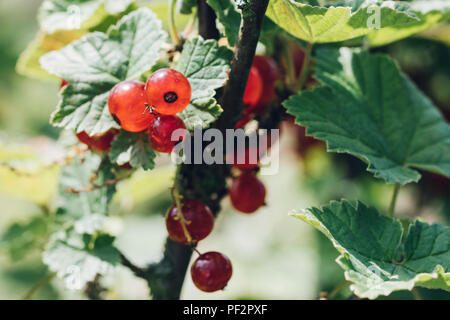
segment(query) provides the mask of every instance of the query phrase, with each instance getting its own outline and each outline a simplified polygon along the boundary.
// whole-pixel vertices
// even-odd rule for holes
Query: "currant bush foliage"
[[[450,228],[437,224],[430,225],[419,221],[411,222],[408,228],[403,228],[401,223],[395,219],[380,215],[376,209],[368,207],[360,202],[341,201],[332,203],[322,208],[314,208],[292,213],[296,217],[310,224],[327,236],[341,255],[337,259],[338,264],[344,269],[346,279],[352,282],[351,289],[358,296],[373,299],[380,295],[389,295],[392,291],[403,290],[410,290],[415,286],[448,290],[450,281]]]
[[[322,48],[314,50],[314,77],[320,82],[313,89],[299,92],[282,103],[288,112],[296,117],[297,123],[307,127],[307,133],[327,142],[329,151],[349,153],[367,162],[369,172],[389,183],[406,184],[420,180],[419,170],[426,170],[450,177],[450,128],[434,105],[399,69],[393,60],[384,55],[338,47],[350,40],[369,46],[379,46],[409,37],[450,19],[449,4],[444,0],[382,1],[270,0],[264,25],[276,34],[285,32],[296,38],[311,44],[320,43]],[[226,38],[229,46],[220,46],[217,41],[191,36],[184,40],[181,55],[174,54],[161,22],[150,9],[140,8],[133,0],[45,0],[39,14],[40,31],[18,62],[17,68],[20,73],[37,77],[51,77],[68,80],[70,84],[61,90],[59,103],[51,118],[52,125],[80,133],[85,130],[89,135],[101,134],[118,127],[109,114],[107,101],[111,87],[124,80],[143,79],[160,67],[174,67],[188,78],[192,88],[192,97],[189,106],[179,114],[190,131],[197,127],[206,128],[214,124],[223,111],[216,98],[219,89],[226,84],[233,52],[229,48],[237,43],[244,10],[249,1],[206,0],[217,15],[218,28]],[[116,190],[115,181],[133,173],[124,173],[120,167],[129,165],[133,168],[154,169],[156,154],[152,149],[145,134],[121,131],[114,139],[109,154],[99,155],[89,151],[73,158],[61,168],[56,209],[51,221],[39,216],[26,223],[14,224],[0,236],[0,244],[9,243],[11,257],[19,259],[33,249],[46,243],[43,260],[71,288],[80,289],[98,275],[104,274],[119,264],[121,255],[114,246],[115,237],[105,229],[110,203]],[[359,297],[373,298],[418,286],[450,290],[450,232],[448,227],[416,221],[406,226],[395,219],[380,215],[378,211],[361,203],[342,200],[320,208],[314,208],[292,213],[325,234],[341,254],[337,261],[344,270],[346,279],[352,282],[351,289]],[[167,294],[160,285],[163,281],[170,281],[167,269],[172,262],[166,256],[161,262],[150,267],[148,280],[153,293],[163,297]],[[21,194],[26,193],[41,205],[49,201],[50,196],[39,189],[44,184],[40,179],[31,192],[13,191]],[[177,0],[177,6],[180,14],[193,14],[197,0]],[[133,194],[151,189],[151,182],[145,180],[145,185]],[[198,184],[203,187],[216,177],[209,177]],[[260,38],[269,50],[275,43]],[[160,179],[167,181],[169,175],[165,172]]]
[[[383,55],[372,55],[365,51],[357,53],[342,48],[338,54],[326,50],[317,61],[316,76],[323,85],[311,91],[306,91],[289,99],[284,104],[290,114],[296,116],[297,122],[308,127],[308,133],[327,142],[329,151],[350,153],[367,161],[369,165],[368,170],[378,177],[389,183],[400,183],[417,182],[420,178],[420,173],[411,168],[417,168],[437,172],[450,178],[450,127],[434,105],[398,68],[394,61]]]
[[[87,28],[92,27],[99,23],[107,14],[117,14],[126,10],[128,6],[132,4],[135,0],[50,0],[45,0],[40,8],[39,19],[41,30],[50,33],[61,30],[68,30],[80,28]]]
[[[185,75],[191,84],[192,93],[191,102],[185,110],[178,114],[183,120],[188,130],[191,131],[196,127],[204,128],[217,119],[222,112],[222,108],[218,104],[214,97],[216,93],[215,90],[223,86],[228,78],[227,73],[230,69],[230,63],[232,56],[232,52],[225,47],[219,47],[216,41],[212,40],[205,40],[200,37],[196,37],[185,44],[181,57],[176,67],[176,69]]]
[[[154,160],[156,155],[149,143],[147,135],[141,133],[137,134],[122,131],[114,140],[111,147],[110,156],[111,161],[120,165],[130,164],[134,168],[142,168],[145,170],[149,170],[153,169],[155,165]]]
[[[106,132],[112,128],[119,128],[110,115],[107,103],[110,91],[119,82],[136,78],[150,70],[159,58],[159,52],[166,39],[166,32],[162,30],[162,25],[153,12],[147,9],[139,9],[126,16],[106,34],[97,32],[89,34],[59,50],[48,53],[41,58],[41,66],[49,72],[69,81],[70,85],[63,89],[60,102],[55,112],[52,116],[52,124],[69,129],[75,129],[77,133],[85,131],[90,135],[101,134]]]
[[[360,6],[356,11],[351,7],[317,7],[297,2],[293,0],[270,0],[267,15],[276,23],[292,35],[298,38],[311,43],[320,43],[337,42],[346,40],[369,34],[373,30],[367,25],[374,13],[367,10],[367,6]],[[419,20],[406,12],[398,10],[388,2],[382,2],[379,6],[382,18],[380,27],[383,28],[406,24]]]

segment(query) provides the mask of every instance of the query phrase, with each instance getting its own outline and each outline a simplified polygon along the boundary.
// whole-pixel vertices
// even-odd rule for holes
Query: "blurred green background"
[[[232,210],[228,199],[224,199],[223,210],[218,219],[213,234],[200,244],[200,251],[215,250],[226,253],[233,261],[234,273],[226,291],[207,295],[196,289],[188,276],[181,297],[193,299],[317,299],[321,291],[330,291],[343,280],[343,273],[335,262],[338,253],[325,238],[307,225],[288,216],[288,211],[326,203],[334,198],[358,199],[382,209],[386,208],[392,189],[365,172],[365,167],[359,160],[343,155],[327,154],[320,143],[308,148],[298,140],[298,129],[286,122],[282,127],[280,171],[278,175],[261,177],[268,189],[268,205],[253,216],[240,215]],[[0,156],[0,268],[0,299],[20,299],[31,293],[37,299],[85,299],[85,292],[67,291],[61,282],[54,279],[37,291],[33,291],[48,270],[41,262],[41,254],[48,232],[44,223],[45,217],[52,208],[57,182],[58,168],[47,166],[64,152],[56,143],[60,131],[47,123],[49,116],[56,106],[59,82],[55,81],[40,81],[19,75],[14,70],[20,54],[34,38],[38,29],[36,14],[41,0],[0,0]],[[137,172],[130,181],[122,182],[112,204],[112,213],[108,223],[111,232],[118,233],[117,246],[139,265],[160,260],[166,233],[163,216],[170,203],[169,186],[174,170],[167,158],[161,157],[158,169],[149,173]],[[450,48],[445,43],[418,37],[405,40],[376,50],[391,54],[403,68],[443,111],[450,109]],[[450,217],[449,181],[427,175],[418,185],[408,186],[401,191],[397,209],[402,215],[412,217],[420,216],[426,221],[448,224]],[[148,289],[143,281],[136,278],[125,268],[119,267],[100,280],[109,290],[101,294],[108,299],[148,299]],[[424,298],[449,299],[450,293],[419,289]],[[31,175],[18,175],[5,166],[6,162],[25,169]],[[386,298],[412,299],[410,292],[398,292]],[[347,289],[339,297],[347,299],[350,295]],[[160,16],[166,12],[162,5],[157,7]]]

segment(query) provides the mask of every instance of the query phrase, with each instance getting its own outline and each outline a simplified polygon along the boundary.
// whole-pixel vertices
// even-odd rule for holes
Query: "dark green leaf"
[[[404,184],[419,180],[421,174],[412,168],[424,169],[450,177],[450,127],[433,104],[399,69],[395,62],[383,55],[371,55],[367,52],[353,53],[347,49],[341,49],[340,53],[326,50],[317,58],[316,75],[324,85],[313,90],[304,92],[287,100],[284,104],[290,114],[296,116],[297,123],[306,126],[308,134],[327,142],[329,151],[343,153],[350,153],[367,161],[369,165],[368,170],[389,183],[399,183]]]
[[[233,0],[207,0],[207,2],[215,11],[219,21],[224,26],[225,30],[225,35],[227,36],[228,40],[230,46],[233,46],[237,43],[239,31],[241,23],[241,13],[237,9]]]
[[[401,290],[410,290],[415,286],[444,289],[450,292],[450,228],[437,224],[431,225],[417,221],[410,226],[409,231],[403,229],[399,221],[380,215],[375,209],[367,207],[359,202],[342,201],[333,203],[320,209],[314,208],[292,214],[310,224],[327,236],[341,255],[337,260],[338,264],[345,270],[346,279],[352,282],[351,288],[354,293],[360,297],[373,299],[380,295],[388,295],[394,291]],[[402,241],[405,232],[409,232],[403,243]]]
[[[219,47],[216,40],[205,40],[201,37],[197,37],[185,44],[181,57],[176,67],[176,69],[185,75],[188,79],[192,88],[192,96],[190,105],[183,111],[179,115],[184,121],[188,130],[192,131],[196,127],[206,128],[211,123],[215,121],[221,113],[223,111],[215,99],[215,90],[223,86],[228,78],[227,73],[230,68],[230,63],[232,56],[232,52],[225,47]]]

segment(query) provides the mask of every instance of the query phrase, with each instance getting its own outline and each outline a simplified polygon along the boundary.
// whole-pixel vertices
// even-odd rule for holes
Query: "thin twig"
[[[417,288],[413,288],[411,291],[412,294],[415,300],[423,300],[423,299],[420,294]]]
[[[119,252],[120,260],[121,260],[121,264],[129,269],[138,277],[146,279],[147,277],[147,275],[146,270],[135,265],[127,258],[126,259],[125,255]]]
[[[46,285],[55,277],[56,273],[49,273],[37,280],[37,281],[29,290],[23,297],[23,300],[32,300],[34,295],[43,287]]]
[[[310,71],[310,64],[312,53],[312,49],[313,45],[312,43],[308,43],[306,48],[305,53],[302,70],[299,78],[297,83],[295,87],[295,91],[298,92],[302,90],[309,75]]]
[[[396,183],[394,187],[393,193],[389,207],[388,212],[388,216],[393,218],[395,209],[396,202],[400,188],[400,184],[398,183]]]
[[[343,280],[336,288],[332,290],[328,296],[328,299],[333,299],[345,288],[350,284],[350,281],[346,280]]]
[[[92,184],[88,187],[86,187],[78,189],[72,188],[68,188],[64,189],[64,192],[70,193],[74,193],[78,194],[84,192],[89,192],[107,187],[114,185],[118,183],[124,179],[122,178],[118,178],[120,179],[115,179],[105,180],[105,182],[101,185],[99,185],[93,184],[92,180],[90,183]]]
[[[168,0],[169,4],[168,5],[168,15],[169,33],[172,40],[175,46],[175,47],[179,47],[181,45],[181,41],[177,30],[175,20],[175,16],[176,0]]]
[[[187,226],[192,222],[187,220],[186,220],[183,213],[183,206],[181,202],[182,198],[177,186],[176,182],[175,180],[174,186],[172,190],[172,195],[176,205],[177,209],[177,217],[179,220],[188,243],[191,244],[192,242],[192,238],[187,228]]]

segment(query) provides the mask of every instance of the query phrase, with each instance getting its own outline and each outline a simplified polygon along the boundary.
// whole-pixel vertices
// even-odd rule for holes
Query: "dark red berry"
[[[259,100],[258,104],[261,105],[268,103],[274,100],[275,96],[275,84],[279,79],[279,74],[278,67],[276,63],[272,58],[265,56],[255,56],[253,62],[253,66],[258,70],[263,82],[263,87],[261,97]]]
[[[253,107],[257,105],[261,97],[263,88],[263,84],[261,76],[257,68],[252,66],[249,75],[246,87],[243,98],[244,105],[249,108]]]
[[[172,141],[172,135],[176,129],[186,129],[184,122],[180,118],[176,116],[170,115],[161,115],[156,118],[152,124],[149,131],[149,140],[154,150],[163,153],[171,153],[175,146],[178,142],[183,140],[185,135],[187,132],[185,131],[183,137],[177,136],[178,140]]]
[[[106,152],[110,149],[113,138],[120,132],[116,129],[112,129],[107,132],[101,135],[90,136],[84,131],[80,133],[77,134],[79,141],[85,144],[91,148],[91,149],[102,152]]]
[[[187,78],[181,73],[175,70],[167,68],[163,68],[153,73],[149,78],[146,85],[147,102],[154,110],[154,112],[165,115],[174,115],[184,110],[189,104],[191,97],[191,87]]]
[[[232,268],[231,261],[224,255],[218,252],[208,252],[199,256],[194,262],[191,268],[191,275],[193,282],[196,286],[199,289],[206,292],[212,292],[223,289],[226,286],[232,275]]]
[[[154,115],[147,111],[145,90],[145,86],[143,83],[136,81],[123,81],[115,86],[111,91],[108,101],[109,109],[110,112],[115,121],[125,130],[131,132],[140,132],[146,130],[151,124],[154,119]]]
[[[229,192],[232,205],[237,210],[243,213],[252,213],[258,210],[265,202],[266,190],[264,185],[253,173],[249,172],[250,173],[245,173],[238,177],[234,179],[231,187]]]
[[[69,86],[69,82],[64,79],[63,78],[60,85],[60,89],[61,89],[67,86],[68,84]]]
[[[207,237],[212,231],[214,224],[214,217],[209,207],[202,202],[194,199],[183,199],[181,202],[183,215],[186,222],[186,226],[192,241],[197,242]],[[184,232],[178,213],[178,207],[174,204],[168,211],[165,218],[167,230],[170,238],[174,241],[179,243],[188,244],[189,242]]]

